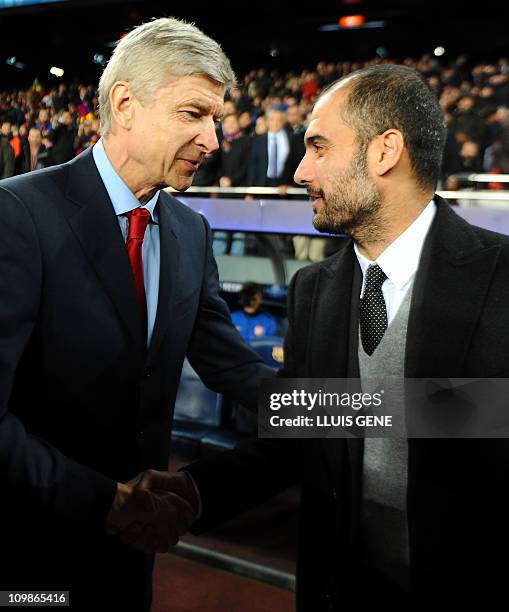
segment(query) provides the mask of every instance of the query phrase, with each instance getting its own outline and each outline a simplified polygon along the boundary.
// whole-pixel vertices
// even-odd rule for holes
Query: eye
[[[198,119],[202,116],[201,115],[199,112],[195,111],[185,110],[184,113],[185,114],[190,117],[194,119]]]

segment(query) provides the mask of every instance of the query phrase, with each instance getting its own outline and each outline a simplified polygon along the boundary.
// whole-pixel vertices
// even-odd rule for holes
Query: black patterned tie
[[[366,279],[363,297],[360,300],[360,308],[359,315],[362,345],[365,351],[368,355],[372,354],[380,342],[387,328],[387,313],[386,306],[382,290],[382,285],[387,277],[381,268],[376,264],[368,266],[366,273]]]

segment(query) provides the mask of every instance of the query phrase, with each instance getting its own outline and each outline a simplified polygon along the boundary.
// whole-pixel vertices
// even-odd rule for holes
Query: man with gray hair
[[[160,189],[169,186],[185,191],[204,157],[218,148],[214,124],[221,118],[224,94],[234,83],[234,73],[220,46],[192,25],[165,17],[137,27],[119,42],[100,82],[101,141],[71,162],[0,182],[0,454],[2,571],[0,589],[69,591],[72,610],[150,610],[153,554],[175,543],[196,515],[196,502],[165,490],[172,416],[183,360],[187,356],[208,387],[247,403],[253,402],[260,381],[271,373],[243,343],[219,294],[218,278],[211,247],[211,230],[206,220]]]

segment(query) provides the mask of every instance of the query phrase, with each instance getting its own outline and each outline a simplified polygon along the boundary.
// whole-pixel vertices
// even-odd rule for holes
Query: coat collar
[[[76,236],[122,321],[140,349],[146,352],[146,340],[142,323],[137,304],[135,287],[131,268],[124,242],[112,204],[93,159],[92,150],[89,149],[68,164],[68,177],[66,189],[66,198],[76,204],[67,215],[68,222]],[[171,214],[170,208],[173,197],[161,192],[158,204],[160,231],[161,260],[160,284],[157,314],[150,353],[159,347],[168,323],[168,309],[164,306],[169,303],[178,257],[177,241],[181,227],[176,215]]]
[[[426,239],[419,266],[414,283],[407,335],[405,373],[408,378],[460,376],[472,337],[481,314],[486,295],[496,266],[500,250],[500,245],[485,247],[474,227],[459,217],[445,201],[436,196],[437,213]]]

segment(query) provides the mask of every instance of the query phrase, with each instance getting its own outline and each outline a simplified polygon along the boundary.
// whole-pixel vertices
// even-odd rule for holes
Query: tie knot
[[[365,291],[369,292],[374,291],[380,290],[384,282],[387,278],[386,274],[383,271],[378,264],[373,264],[368,267],[366,274],[366,282]]]
[[[129,225],[128,240],[132,239],[143,240],[148,223],[150,219],[150,212],[146,209],[142,207],[138,207],[128,212],[127,216],[129,220]]]

